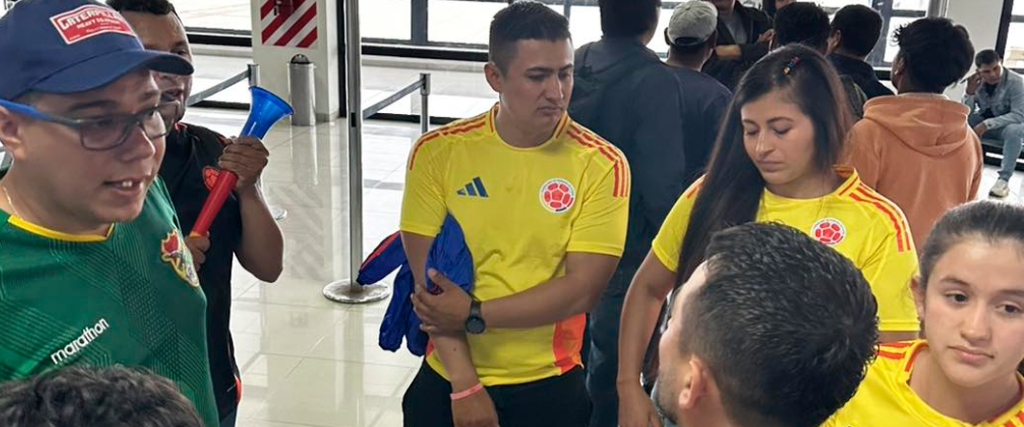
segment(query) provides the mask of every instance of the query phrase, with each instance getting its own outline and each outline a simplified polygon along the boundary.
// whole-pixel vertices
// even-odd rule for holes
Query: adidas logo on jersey
[[[95,340],[109,328],[109,323],[104,319],[100,319],[94,326],[85,328],[80,336],[56,352],[51,355],[51,360],[54,365],[58,365],[66,359],[81,351]]]
[[[488,194],[480,178],[475,176],[472,181],[466,184],[464,188],[457,190],[457,195],[460,196],[470,197],[489,198]]]

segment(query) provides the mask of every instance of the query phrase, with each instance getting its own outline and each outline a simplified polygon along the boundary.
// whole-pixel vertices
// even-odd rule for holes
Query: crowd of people
[[[881,36],[882,18],[868,6],[853,5],[830,15],[812,2],[767,0],[762,11],[733,0],[689,0],[675,6],[664,34],[657,34],[661,0],[600,0],[602,40],[575,47],[567,19],[539,1],[515,1],[492,18],[484,78],[500,99],[490,110],[420,136],[410,151],[399,232],[415,287],[408,302],[429,339],[422,366],[403,396],[404,425],[475,427],[559,426],[624,427],[673,426],[866,427],[882,425],[1024,426],[1024,228],[1024,207],[997,201],[975,201],[982,180],[982,139],[1000,142],[1005,157],[991,196],[1006,198],[1024,138],[1024,78],[1004,67],[996,50],[976,51],[967,29],[946,18],[921,18],[897,30],[890,91],[867,61]],[[258,179],[270,154],[257,137],[228,138],[182,120],[194,68],[182,21],[168,0],[22,0],[0,22],[0,139],[15,162],[0,177],[0,426],[141,425],[160,427],[234,426],[241,389],[229,327],[232,259],[263,281],[274,282],[282,272],[283,238],[263,199]],[[430,259],[450,223],[458,226],[472,262],[472,283],[456,283]],[[209,236],[188,235],[216,175],[234,171],[240,179]],[[670,47],[665,61],[645,45],[662,36]],[[946,90],[967,82],[964,100],[949,100]]]

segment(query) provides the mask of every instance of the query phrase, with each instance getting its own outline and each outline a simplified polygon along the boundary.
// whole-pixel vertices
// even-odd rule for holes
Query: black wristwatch
[[[482,334],[486,329],[486,323],[481,314],[481,301],[474,297],[473,297],[471,302],[469,315],[465,322],[465,329],[468,334]]]

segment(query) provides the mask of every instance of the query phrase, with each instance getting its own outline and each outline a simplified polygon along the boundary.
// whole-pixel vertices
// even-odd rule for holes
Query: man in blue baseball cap
[[[150,71],[190,75],[192,66],[177,56],[145,50],[127,22],[116,11],[87,0],[23,0],[0,20],[0,140],[15,161],[9,169],[0,170],[0,326],[0,381],[17,379],[75,364],[98,366],[120,365],[141,367],[173,380],[196,407],[208,427],[219,425],[210,377],[205,334],[205,298],[165,186],[158,177],[169,122],[177,118],[180,103],[160,103],[160,93]]]

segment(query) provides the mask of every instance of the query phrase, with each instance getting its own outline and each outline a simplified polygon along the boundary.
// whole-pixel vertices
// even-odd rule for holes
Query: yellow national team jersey
[[[894,426],[946,427],[971,427],[971,424],[944,415],[927,405],[909,386],[909,382],[916,357],[927,345],[925,341],[912,341],[881,345],[877,353],[878,357],[869,367],[867,375],[852,400],[836,413],[823,427],[871,427]],[[1024,427],[1024,399],[1007,412],[993,419],[973,426],[980,427]]]
[[[847,178],[833,193],[814,199],[789,199],[764,191],[756,217],[756,222],[778,222],[798,229],[837,250],[848,258],[860,269],[870,285],[878,303],[879,328],[883,331],[918,331],[919,325],[909,289],[910,280],[917,270],[917,256],[906,218],[899,207],[862,183],[854,169],[840,169],[839,173]],[[652,245],[652,250],[664,266],[674,273],[677,269],[681,248],[695,199],[702,183],[702,178],[692,185],[677,202],[666,219]]]
[[[564,274],[564,260],[569,251],[621,256],[627,227],[630,172],[625,156],[610,144],[564,116],[551,139],[538,147],[523,149],[507,145],[494,130],[497,105],[490,112],[443,127],[420,138],[410,153],[400,226],[401,231],[435,237],[448,211],[459,221],[475,264],[474,294],[482,301],[514,295]],[[521,384],[560,375],[581,364],[580,355],[586,316],[581,314],[550,325],[526,329],[488,329],[484,334],[468,336],[473,361],[483,385]],[[448,377],[436,353],[428,346],[427,361],[436,372]]]

